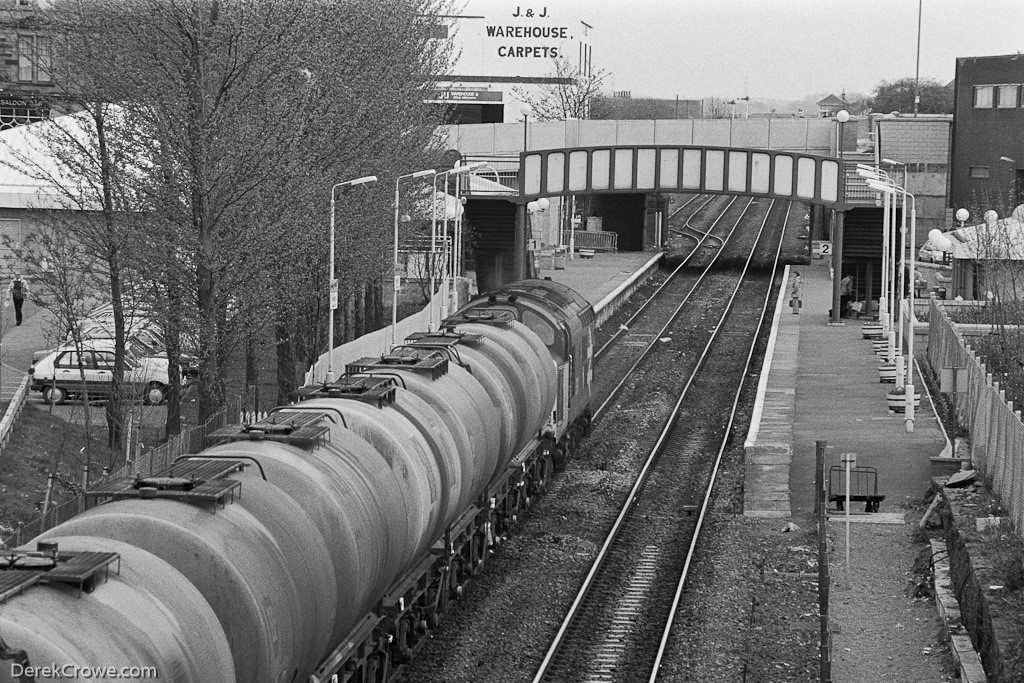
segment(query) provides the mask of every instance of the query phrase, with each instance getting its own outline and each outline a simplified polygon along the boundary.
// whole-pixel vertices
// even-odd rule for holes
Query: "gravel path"
[[[922,514],[912,509],[907,511],[907,521],[904,525],[850,524],[850,573],[846,571],[845,550],[845,524],[841,521],[830,521],[830,569],[832,574],[831,615],[833,622],[833,681],[840,683],[860,683],[866,681],[896,681],[910,683],[952,680],[949,656],[941,638],[942,626],[931,594],[918,595],[920,563],[916,565],[917,553],[926,546],[916,538],[916,525]],[[872,547],[870,556],[857,550]],[[888,558],[888,562],[877,562],[878,557]]]

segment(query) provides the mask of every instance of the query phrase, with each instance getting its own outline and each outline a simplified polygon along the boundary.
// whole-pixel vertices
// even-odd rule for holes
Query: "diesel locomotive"
[[[398,672],[523,511],[545,487],[578,438],[589,430],[595,319],[591,305],[570,288],[545,280],[524,280],[472,301],[443,322],[439,331],[414,334],[382,356],[356,360],[336,382],[302,388],[293,404],[279,407],[257,423],[229,426],[210,435],[207,449],[182,458],[155,476],[101,482],[87,493],[87,510],[0,559],[0,676],[0,680],[19,680],[18,672],[51,665],[86,678],[76,667],[111,667],[130,678],[143,678],[143,667],[154,667],[161,680],[202,682],[384,681]]]

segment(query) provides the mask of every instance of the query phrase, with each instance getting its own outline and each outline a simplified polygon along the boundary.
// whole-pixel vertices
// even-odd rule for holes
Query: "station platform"
[[[813,514],[816,441],[826,441],[826,478],[829,467],[840,464],[843,453],[856,453],[856,465],[877,468],[878,493],[886,496],[878,512],[901,514],[901,503],[922,498],[927,492],[932,474],[932,457],[941,455],[948,443],[916,368],[913,384],[923,397],[913,419],[913,432],[907,433],[905,414],[889,412],[885,396],[896,385],[880,383],[877,367],[882,362],[860,330],[865,321],[846,319],[843,325],[828,325],[828,314],[832,304],[832,285],[828,265],[797,266],[803,280],[803,304],[800,315],[792,314],[787,297],[781,297],[765,362],[767,368],[745,445],[747,454],[745,514],[756,517],[793,517]],[[886,514],[875,517],[878,522],[887,518]]]
[[[662,252],[629,252],[607,253],[596,252],[591,258],[582,258],[577,254],[574,259],[565,258],[565,267],[557,269],[542,267],[539,273],[540,278],[550,277],[554,281],[569,286],[590,302],[594,307],[600,324],[611,315],[620,303],[624,300],[657,269]]]

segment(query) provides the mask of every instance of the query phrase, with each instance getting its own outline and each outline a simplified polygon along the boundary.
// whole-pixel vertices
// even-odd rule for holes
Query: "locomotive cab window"
[[[522,310],[521,321],[541,338],[546,347],[561,355],[563,354],[562,345],[556,344],[558,336],[555,329],[551,323],[529,309]]]

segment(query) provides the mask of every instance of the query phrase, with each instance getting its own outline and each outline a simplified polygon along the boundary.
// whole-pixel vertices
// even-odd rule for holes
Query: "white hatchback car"
[[[44,400],[53,404],[60,404],[72,396],[81,396],[86,392],[90,398],[103,399],[109,396],[113,386],[114,345],[109,339],[86,340],[81,353],[72,346],[63,346],[43,356],[30,367],[31,389],[42,393]],[[147,404],[160,404],[166,399],[169,382],[167,357],[157,355],[142,355],[137,357],[127,353],[124,385],[132,397],[140,398]]]

